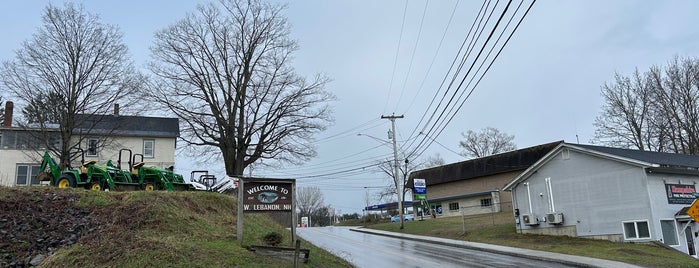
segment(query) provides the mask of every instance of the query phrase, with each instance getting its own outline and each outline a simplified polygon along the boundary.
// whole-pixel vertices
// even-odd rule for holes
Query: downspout
[[[546,190],[547,190],[549,206],[551,211],[549,212],[554,213],[555,213],[555,207],[553,199],[553,193],[551,185],[551,179],[552,178],[548,177],[545,179],[546,185]]]
[[[529,209],[529,213],[533,215],[533,212],[531,198],[529,182],[524,182],[524,184],[527,188],[528,203]]]

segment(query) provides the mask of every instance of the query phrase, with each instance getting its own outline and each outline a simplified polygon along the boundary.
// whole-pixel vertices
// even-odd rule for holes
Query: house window
[[[454,210],[459,210],[459,203],[457,202],[455,203],[449,203],[449,209],[453,211]]]
[[[144,139],[143,142],[143,157],[148,158],[152,158],[154,157],[154,153],[155,141],[152,139]]]
[[[16,185],[20,186],[33,185],[40,185],[40,181],[36,178],[39,173],[40,165],[31,165],[21,164],[17,165],[16,174]]]
[[[98,156],[98,148],[99,140],[95,138],[89,138],[87,141],[87,147],[86,156]]]
[[[649,226],[647,221],[632,221],[630,222],[623,222],[624,235],[626,240],[642,239],[646,238],[650,238]]]
[[[661,228],[662,229],[663,241],[666,245],[671,246],[677,246],[680,244],[679,243],[676,230],[675,221],[673,220],[660,220]]]
[[[481,199],[480,201],[481,207],[488,207],[492,206],[492,198],[487,198],[485,199]]]

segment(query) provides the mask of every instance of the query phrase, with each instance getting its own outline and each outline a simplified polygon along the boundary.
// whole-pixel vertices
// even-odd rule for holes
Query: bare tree
[[[24,42],[16,52],[15,60],[4,62],[0,74],[1,83],[25,106],[24,112],[33,124],[31,129],[41,129],[30,133],[41,133],[42,137],[33,137],[42,142],[45,147],[59,156],[61,165],[66,162],[70,148],[79,145],[74,143],[78,129],[91,129],[90,125],[97,123],[94,117],[86,116],[92,121],[81,121],[76,115],[98,115],[107,113],[115,101],[128,94],[135,84],[139,83],[134,79],[132,63],[128,57],[126,45],[122,41],[122,34],[113,26],[100,23],[98,16],[85,12],[82,6],[67,4],[62,8],[50,5],[45,8],[42,18],[43,23],[30,40]],[[50,136],[60,135],[60,142],[56,143]],[[19,126],[29,128],[28,124],[24,123]],[[50,126],[56,122],[59,127]]]
[[[601,88],[605,103],[602,110],[602,114],[597,118],[595,124],[597,128],[593,141],[604,145],[642,150],[681,153],[694,155],[699,154],[699,60],[692,58],[682,58],[676,57],[664,67],[651,67],[649,71],[641,75],[637,70],[630,78],[617,74],[615,83],[611,85],[606,84]]]
[[[300,211],[300,215],[307,216],[313,215],[319,209],[324,206],[324,197],[322,193],[318,187],[312,186],[314,187],[301,187],[297,188],[296,195],[296,202],[297,206]]]
[[[421,168],[428,168],[440,166],[445,165],[445,160],[441,157],[439,153],[435,153],[435,154],[431,156],[427,156],[424,160],[422,165],[418,166]]]
[[[0,118],[4,118],[5,106],[5,101],[4,101],[2,96],[0,96]]]
[[[612,84],[605,83],[602,87],[602,96],[605,102],[600,116],[597,117],[594,124],[597,128],[595,134],[594,143],[601,143],[615,147],[630,148],[635,148],[641,150],[651,150],[659,145],[653,141],[652,108],[652,96],[651,83],[647,76],[641,75],[637,69],[631,77],[626,77],[619,74],[615,74],[615,82]]]
[[[246,167],[260,159],[273,159],[264,163],[300,163],[316,155],[312,141],[313,135],[324,129],[332,120],[327,102],[335,97],[323,90],[329,79],[318,74],[310,81],[296,74],[291,65],[292,53],[298,49],[297,43],[289,37],[290,28],[282,12],[286,6],[264,3],[259,1],[221,0],[218,5],[211,3],[198,6],[195,13],[156,33],[156,40],[152,49],[153,61],[150,68],[159,81],[149,91],[149,96],[182,119],[182,140],[190,145],[197,145],[196,153],[213,152],[223,157],[227,174],[231,176],[241,175]]]
[[[461,155],[468,158],[478,158],[509,151],[516,150],[517,146],[513,141],[515,136],[500,132],[498,129],[491,127],[487,127],[479,132],[475,132],[469,129],[466,134],[462,133],[464,140],[460,141],[458,145],[464,149]]]

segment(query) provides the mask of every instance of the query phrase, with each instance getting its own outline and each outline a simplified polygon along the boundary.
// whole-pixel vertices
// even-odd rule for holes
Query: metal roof
[[[680,167],[699,168],[699,156],[682,154],[658,152],[629,149],[616,148],[600,146],[590,145],[575,144],[572,146],[580,147],[595,151],[613,155],[637,160],[654,164],[665,167]]]
[[[686,173],[692,171],[696,172],[699,167],[699,156],[693,155],[680,154],[637,150],[590,145],[562,143],[514,179],[504,187],[504,190],[510,190],[520,182],[526,179],[537,170],[546,163],[563,148],[566,148],[599,157],[638,166],[649,171],[668,173]]]
[[[414,178],[422,178],[426,180],[427,186],[482,177],[487,176],[526,169],[543,157],[557,146],[563,143],[563,140],[549,143],[494,155],[441,166],[411,172],[408,180],[407,188],[412,188]]]
[[[180,133],[178,118],[149,117],[137,116],[109,115],[76,115],[76,121],[77,123],[76,130],[84,133],[95,134],[106,134],[132,136],[157,137],[178,137]]]

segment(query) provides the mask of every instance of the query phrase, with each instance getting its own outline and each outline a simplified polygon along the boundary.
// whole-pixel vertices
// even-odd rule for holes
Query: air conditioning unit
[[[561,213],[548,213],[546,217],[546,221],[550,224],[562,224],[564,220],[563,214]]]
[[[539,221],[537,217],[533,215],[529,214],[522,214],[522,222],[526,225],[538,225],[539,223]]]

